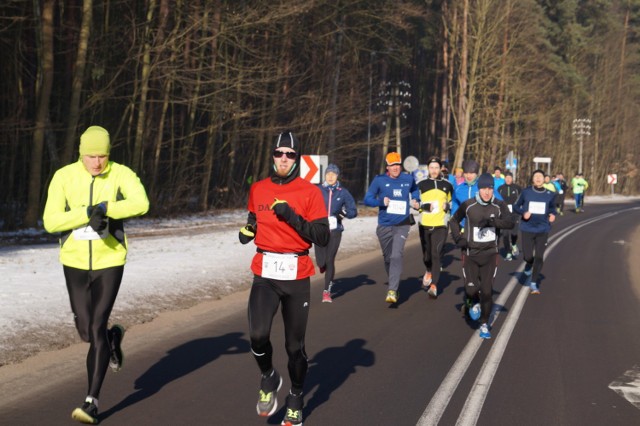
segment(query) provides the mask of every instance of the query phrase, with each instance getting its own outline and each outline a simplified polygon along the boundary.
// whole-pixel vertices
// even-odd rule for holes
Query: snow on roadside
[[[246,212],[238,210],[215,216],[183,218],[174,220],[137,219],[127,224],[130,249],[122,283],[111,319],[127,326],[150,321],[162,311],[184,309],[206,300],[215,299],[249,287],[252,275],[248,267],[255,252],[255,244],[241,245],[238,241],[238,230],[246,219]],[[0,247],[0,365],[17,362],[40,351],[60,348],[79,341],[73,323],[57,244]],[[339,256],[343,257],[377,249],[378,243],[375,235],[376,219],[374,211],[361,208],[363,215],[345,222],[346,231],[343,236]]]

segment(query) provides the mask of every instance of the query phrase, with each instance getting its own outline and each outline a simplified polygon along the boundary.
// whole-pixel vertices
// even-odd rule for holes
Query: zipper
[[[93,206],[93,189],[95,180],[95,176],[92,176],[92,178],[90,186],[90,193],[89,206]],[[89,270],[92,270],[92,259],[93,255],[92,246],[92,240],[89,240]]]

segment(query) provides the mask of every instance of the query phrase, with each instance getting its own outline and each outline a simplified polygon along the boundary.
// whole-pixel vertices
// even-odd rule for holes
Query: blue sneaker
[[[530,285],[530,294],[535,295],[541,294],[536,283],[532,282]]]
[[[488,324],[487,323],[483,323],[480,327],[479,330],[479,334],[480,338],[485,339],[490,339],[491,337],[491,335]]]
[[[479,319],[481,315],[481,308],[479,303],[475,303],[471,308],[469,312],[471,319],[475,321]]]
[[[528,277],[532,275],[532,264],[527,263],[526,265],[525,263],[524,274],[524,275]]]

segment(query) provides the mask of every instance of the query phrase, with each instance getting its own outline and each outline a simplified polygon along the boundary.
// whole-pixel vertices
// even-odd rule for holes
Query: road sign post
[[[302,155],[300,165],[300,177],[312,183],[317,184],[322,183],[323,176],[328,164],[328,155]]]
[[[608,174],[607,177],[607,181],[611,186],[611,195],[614,195],[614,185],[618,184],[617,183],[617,174]]]

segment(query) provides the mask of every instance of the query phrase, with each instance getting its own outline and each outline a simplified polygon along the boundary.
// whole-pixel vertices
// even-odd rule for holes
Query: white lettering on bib
[[[540,202],[530,201],[528,211],[533,214],[546,214],[546,203],[544,202]]]
[[[473,240],[480,243],[489,242],[495,241],[496,237],[496,232],[494,227],[473,227]]]
[[[328,217],[329,221],[330,230],[334,230],[337,229],[338,225],[338,222],[336,217],[334,216],[330,216]]]
[[[407,213],[407,203],[406,201],[394,200],[390,200],[389,204],[387,207],[387,213],[392,214],[402,215],[406,215]]]
[[[298,256],[294,254],[267,253],[263,253],[262,273],[262,277],[280,280],[295,280],[297,276]]]

